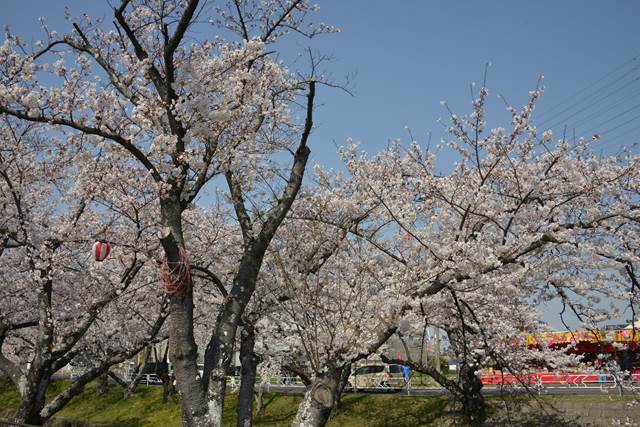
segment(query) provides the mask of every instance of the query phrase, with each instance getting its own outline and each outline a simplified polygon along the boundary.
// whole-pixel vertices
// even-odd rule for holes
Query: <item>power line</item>
[[[627,83],[590,104],[574,112],[568,116],[556,122],[552,125],[548,126],[549,128],[553,128],[565,122],[569,119],[584,111],[585,111],[594,106],[596,102],[601,102],[606,99],[615,94],[626,88],[640,79],[640,75],[631,81]],[[545,120],[538,125],[542,126],[546,123],[550,120]]]
[[[613,69],[586,86],[571,95],[558,103],[554,105],[547,110],[538,115],[539,118],[543,117],[551,113],[560,107],[568,101],[574,100],[576,96],[577,96],[592,88],[610,76],[625,68],[629,65],[636,61],[640,56],[635,56],[620,66]],[[627,72],[617,79],[616,82],[621,78],[623,78],[630,72]],[[632,71],[638,67],[636,66],[630,71]]]
[[[637,136],[637,140],[633,143],[637,143],[640,142],[640,129],[633,127],[627,131],[620,134],[619,135],[610,137],[609,140],[613,140],[614,139],[618,140],[622,140],[627,137],[627,136],[635,133]]]
[[[589,134],[590,134],[595,130],[599,129],[600,128],[606,124],[612,122],[630,112],[640,107],[640,104],[637,104],[632,107],[624,111],[613,118],[602,122],[597,125],[593,126],[590,128],[584,133]]]
[[[640,114],[616,126],[606,130],[601,133],[600,135],[604,135],[609,133],[626,125],[638,119],[640,119]]]
[[[584,122],[600,115],[605,115],[610,112],[616,107],[624,104],[627,100],[638,99],[637,96],[640,95],[640,90],[637,91],[617,99],[603,107],[598,109],[592,113],[575,122],[571,123],[571,127],[577,127]]]

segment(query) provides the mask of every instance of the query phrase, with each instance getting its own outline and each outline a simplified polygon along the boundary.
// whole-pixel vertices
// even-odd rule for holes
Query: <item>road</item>
[[[539,395],[604,395],[608,393],[618,394],[618,390],[613,387],[613,383],[602,383],[601,385],[583,386],[549,386],[542,388]],[[358,393],[363,393],[375,395],[379,395],[414,396],[440,396],[449,394],[444,388],[436,388],[420,387],[418,388],[413,388],[409,391],[404,389],[398,392],[382,390],[359,391]],[[301,385],[271,385],[267,391],[278,393],[287,394],[304,394],[306,388]],[[500,395],[501,391],[498,387],[485,386],[482,393],[487,396],[495,396]],[[523,394],[527,392],[522,388],[517,388],[516,392]],[[512,392],[513,388],[508,391]]]

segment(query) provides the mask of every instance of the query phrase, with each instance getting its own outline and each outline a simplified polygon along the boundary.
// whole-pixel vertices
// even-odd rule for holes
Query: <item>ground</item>
[[[536,402],[530,399],[510,399],[508,407],[499,398],[490,399],[492,417],[487,425],[498,426],[510,425],[523,426],[611,426],[613,419],[619,419],[624,426],[627,417],[640,421],[640,406],[629,407],[630,399],[604,396],[564,396],[544,397],[542,401],[547,409],[543,410]],[[81,425],[122,427],[149,426],[176,427],[181,425],[177,400],[165,405],[161,404],[161,387],[141,385],[132,398],[123,402],[121,389],[113,384],[106,395],[95,397],[95,386],[89,385],[85,392],[64,409],[60,414],[60,418],[84,421]],[[330,423],[330,427],[381,427],[460,426],[460,420],[454,423],[453,408],[446,397],[409,397],[391,394],[371,395],[350,393],[344,396],[340,412]],[[266,411],[256,419],[255,425],[269,427],[289,426],[295,414],[296,408],[302,396],[274,395],[265,395]],[[11,383],[0,383],[0,418],[7,418],[18,403],[18,395]],[[230,394],[227,400],[224,421],[224,426],[235,426],[235,394]],[[63,385],[55,382],[52,387],[52,393]],[[547,407],[552,403],[560,412],[555,412]],[[68,425],[59,421],[57,425]]]

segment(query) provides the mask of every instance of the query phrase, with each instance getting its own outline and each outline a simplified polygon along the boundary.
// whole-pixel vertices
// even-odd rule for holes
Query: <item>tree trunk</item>
[[[221,311],[216,321],[216,327],[205,353],[205,370],[204,375],[208,383],[208,401],[210,417],[214,426],[218,427],[222,426],[222,416],[226,386],[226,373],[231,363],[237,329],[242,315],[254,291],[257,277],[263,257],[264,251],[246,254],[242,258],[233,286]]]
[[[208,375],[208,384],[207,393],[209,415],[214,427],[222,427],[222,418],[226,388],[226,373],[230,365],[232,353],[224,348],[225,344],[217,344],[218,349],[217,360],[213,368]],[[235,327],[230,327],[233,331],[235,336]],[[217,336],[214,342],[220,342]],[[232,348],[230,342],[228,348]]]
[[[20,387],[21,401],[15,415],[15,421],[35,425],[42,425],[45,420],[40,414],[45,404],[45,393],[51,379],[51,373],[52,354],[54,327],[51,306],[52,282],[49,278],[43,283],[38,295],[38,314],[39,320],[37,342],[34,356],[29,366],[24,379],[24,387]],[[49,270],[40,270],[41,279],[48,276]]]
[[[180,395],[183,423],[184,427],[209,427],[211,423],[208,412],[204,390],[199,379],[197,364],[197,348],[194,341],[193,332],[192,300],[193,296],[192,289],[188,289],[183,297],[172,296],[170,305],[171,313],[169,317],[170,339],[170,357],[176,377],[178,391]]]
[[[44,421],[40,415],[40,410],[42,409],[38,403],[30,397],[26,397],[21,399],[20,404],[16,413],[14,417],[15,422],[38,426],[42,426]]]
[[[127,386],[123,392],[123,397],[125,400],[129,398],[134,394],[137,387],[143,376],[144,376],[150,352],[149,346],[147,346],[144,351],[143,359],[142,363],[137,365],[133,377],[129,382]]]
[[[27,375],[31,375],[31,379],[25,379],[27,383],[21,393],[21,398],[19,406],[14,417],[14,421],[22,423],[41,426],[45,422],[40,413],[45,404],[45,393],[50,381],[50,376],[45,373],[40,373],[32,371]]]
[[[96,395],[99,396],[106,394],[108,391],[108,375],[105,373],[98,378],[98,384],[96,390]]]
[[[236,213],[240,219],[240,223],[245,241],[245,249],[232,287],[216,320],[215,330],[206,348],[204,376],[211,420],[216,427],[221,426],[226,380],[225,375],[231,361],[236,332],[243,313],[255,289],[257,279],[265,253],[278,228],[289,211],[302,183],[304,173],[310,150],[306,144],[313,125],[313,102],[315,94],[315,82],[310,80],[307,98],[307,114],[299,146],[294,155],[294,161],[287,184],[277,205],[272,209],[264,221],[257,237],[253,238],[251,220],[244,205],[241,184],[235,179],[231,170],[225,173]]]
[[[21,399],[20,404],[18,408],[14,417],[14,421],[21,423],[39,426],[43,425],[44,420],[42,418],[40,414],[40,410],[45,406],[43,401],[40,405],[38,402],[33,396],[26,396]]]
[[[170,374],[169,369],[168,362],[167,364],[169,347],[167,343],[163,352],[161,363],[155,363],[157,368],[159,365],[158,376],[162,380],[163,388],[163,395],[162,402],[166,404],[175,392],[174,380],[174,376]],[[156,355],[156,362],[158,362],[158,359]],[[154,355],[156,351],[154,347]]]
[[[470,425],[481,425],[486,417],[485,402],[481,392],[483,385],[480,379],[475,374],[475,368],[471,366],[465,361],[460,365],[458,382],[449,379],[430,364],[416,364],[410,360],[404,361],[388,358],[382,354],[381,359],[386,363],[404,363],[410,367],[413,371],[424,373],[430,376],[439,384],[446,389],[453,395],[455,399],[460,401],[463,407],[462,410]],[[449,342],[457,342],[453,340]]]
[[[184,287],[181,292],[169,294],[169,356],[173,366],[177,382],[177,386],[180,396],[183,425],[191,427],[209,427],[211,423],[208,412],[205,390],[199,378],[197,363],[197,348],[193,333],[193,290],[188,278],[181,274],[179,267],[184,267],[182,258],[180,253],[184,248],[181,220],[181,211],[179,193],[170,194],[168,198],[161,198],[161,214],[164,227],[161,233],[160,238],[166,257],[172,279]],[[181,284],[177,281],[186,281]]]
[[[329,419],[330,415],[338,394],[338,387],[340,380],[340,372],[334,369],[329,370],[316,376],[308,387],[302,402],[300,404],[295,418],[291,427],[321,427],[325,426]]]
[[[339,411],[340,407],[341,398],[344,390],[348,382],[349,377],[351,372],[351,364],[346,364],[340,371],[340,379],[338,385],[336,396],[330,416],[330,419],[337,415]]]
[[[237,408],[237,427],[252,427],[253,403],[253,397],[255,388],[257,367],[259,360],[257,356],[254,352],[255,340],[254,330],[251,326],[245,326],[241,333],[240,359],[241,361],[241,380]]]
[[[168,373],[162,374],[161,372],[160,377],[163,382],[163,394],[162,403],[168,403],[171,398],[175,393],[174,377]]]
[[[481,393],[483,385],[476,373],[477,367],[479,366],[478,361],[469,347],[467,338],[465,336],[465,327],[463,320],[460,328],[443,325],[454,353],[461,359],[457,386],[460,393],[455,395],[461,402],[464,415],[470,425],[481,425],[484,421],[486,417],[486,411],[484,398]]]
[[[255,393],[256,405],[256,412],[259,416],[263,414],[265,410],[264,399],[264,393],[265,389],[264,384],[261,383],[257,388],[257,392]]]
[[[484,396],[480,393],[483,386],[481,381],[475,373],[475,368],[468,365],[463,364],[460,369],[460,375],[459,379],[462,390],[462,395],[460,398],[463,408],[463,412],[470,425],[481,425],[484,421],[486,416]]]

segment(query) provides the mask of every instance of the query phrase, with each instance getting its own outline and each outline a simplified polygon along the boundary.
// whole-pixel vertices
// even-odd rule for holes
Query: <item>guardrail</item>
[[[616,376],[611,374],[591,373],[571,373],[567,374],[559,373],[535,373],[519,375],[507,374],[481,374],[480,379],[484,385],[494,385],[498,386],[509,385],[526,385],[542,387],[546,385],[551,385],[573,387],[586,387],[607,384],[614,384],[615,387],[620,386],[626,387],[631,386],[635,383],[640,383],[640,373],[629,374],[626,376]]]
[[[632,387],[640,387],[640,372],[618,378],[610,374],[588,373],[534,373],[518,375],[497,373],[491,374],[480,374],[480,378],[484,386],[520,386],[525,385],[542,388],[546,386],[585,387],[599,386],[603,388]],[[285,376],[272,376],[262,385],[268,390],[273,386],[305,386],[299,377]],[[144,374],[140,382],[143,385],[162,385],[162,380],[157,374]],[[234,390],[240,386],[240,376],[227,376],[227,386]],[[389,390],[395,388],[383,385],[372,385],[365,388],[375,390]],[[412,385],[409,378],[402,387],[409,395],[411,388],[421,388]],[[262,383],[259,378],[258,384]]]

